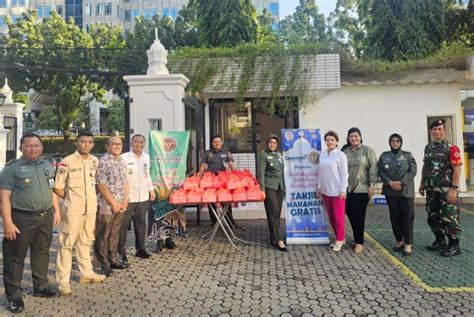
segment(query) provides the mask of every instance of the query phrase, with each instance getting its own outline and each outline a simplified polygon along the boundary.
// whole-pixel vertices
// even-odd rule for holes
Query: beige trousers
[[[93,274],[91,255],[91,247],[95,238],[94,232],[96,219],[96,212],[84,215],[63,215],[59,237],[56,273],[56,281],[61,285],[69,284],[70,276],[72,265],[72,250],[75,245],[76,259],[79,271],[82,276],[89,276]]]

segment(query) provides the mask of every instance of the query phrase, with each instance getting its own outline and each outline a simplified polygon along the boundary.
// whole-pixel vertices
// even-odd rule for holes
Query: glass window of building
[[[105,12],[105,5],[104,3],[100,3],[96,5],[96,15],[99,16],[103,16]]]
[[[129,3],[131,1],[129,0],[124,0],[124,3]]]
[[[19,0],[19,6],[24,7],[26,4],[26,0]]]
[[[105,6],[105,15],[111,15],[112,13],[112,3],[110,2],[108,3],[106,3]]]
[[[17,6],[18,4],[18,0],[12,0],[12,6]]]
[[[6,24],[6,16],[0,16],[0,26],[5,26]]]
[[[125,9],[124,12],[124,21],[126,22],[130,22],[131,20],[131,10],[127,9]]]
[[[18,18],[17,15],[11,15],[11,17],[12,23],[16,23]]]
[[[56,5],[56,11],[58,14],[58,15],[62,16],[63,14],[63,5]]]
[[[151,11],[151,17],[153,17],[157,15],[158,15],[158,9],[156,8],[152,8]]]
[[[132,19],[134,19],[139,16],[139,9],[132,9],[131,12]]]
[[[39,19],[42,19],[44,16],[43,10],[43,6],[37,6],[37,14]]]
[[[85,4],[85,15],[88,16],[92,16],[92,4]]]
[[[131,0],[131,3],[139,3],[139,0]]]
[[[144,12],[144,16],[146,20],[150,20],[151,18],[151,9],[147,8],[145,8],[143,12]]]
[[[230,101],[224,101],[222,102],[215,102],[213,105],[213,110],[211,115],[211,119],[213,122],[217,122],[216,130],[211,134],[218,134],[224,137],[224,146],[225,147],[234,152],[245,151],[253,151],[252,134],[252,110],[251,103],[247,102],[243,105],[238,105]]]
[[[274,16],[279,16],[279,3],[270,3],[269,6],[269,12]]]
[[[171,7],[170,14],[171,18],[174,20],[176,19],[177,15],[177,9],[178,8],[174,7],[172,9]]]
[[[169,8],[166,7],[162,9],[162,16],[164,17],[169,16]]]
[[[6,8],[7,4],[7,0],[0,0],[0,8]]]
[[[49,17],[51,14],[51,10],[52,10],[50,5],[46,6],[45,6],[44,12],[45,10],[45,17]]]

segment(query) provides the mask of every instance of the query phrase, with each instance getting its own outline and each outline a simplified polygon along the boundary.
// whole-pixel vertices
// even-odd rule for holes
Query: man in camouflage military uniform
[[[426,190],[426,207],[428,214],[428,223],[432,231],[436,235],[436,240],[426,248],[431,251],[441,251],[441,255],[448,257],[459,255],[461,252],[459,245],[461,230],[459,222],[460,220],[460,210],[458,204],[457,194],[459,187],[461,168],[462,163],[460,151],[458,147],[445,140],[445,120],[441,119],[431,123],[429,127],[433,142],[429,143],[425,148],[421,182],[419,192],[423,197]],[[448,236],[449,244],[446,246],[445,236]]]

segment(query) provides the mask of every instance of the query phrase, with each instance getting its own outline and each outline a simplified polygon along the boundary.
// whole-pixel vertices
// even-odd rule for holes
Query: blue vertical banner
[[[321,151],[321,137],[319,129],[281,129],[282,148],[285,164],[286,210],[286,222],[287,244],[329,244],[329,239],[326,220],[322,203],[322,199],[317,198],[315,193],[318,174],[317,168]]]

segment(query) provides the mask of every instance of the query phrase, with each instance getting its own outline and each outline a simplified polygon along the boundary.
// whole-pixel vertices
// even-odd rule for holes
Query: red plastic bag
[[[205,189],[203,194],[202,195],[202,202],[205,203],[216,203],[217,201],[217,192],[215,188],[209,188]]]
[[[265,198],[265,193],[261,191],[261,189],[257,186],[250,188],[247,189],[247,200],[250,201],[263,201]]]
[[[170,204],[177,205],[185,204],[187,203],[186,190],[184,189],[178,189],[180,190],[175,190],[171,195],[169,199]]]
[[[239,189],[235,189],[232,194],[232,201],[235,202],[243,202],[247,201],[247,196],[245,188],[237,188]]]
[[[227,184],[227,188],[231,190],[234,190],[244,186],[243,185],[241,180],[242,179],[237,176],[238,175],[232,174],[228,177]]]
[[[217,190],[217,198],[218,202],[231,202],[232,200],[232,194],[230,190],[223,188],[221,188]]]
[[[256,184],[255,180],[253,176],[244,176],[243,180],[242,181],[243,186],[247,188],[251,188],[255,186]]]
[[[203,190],[198,188],[199,189],[194,189],[190,191],[187,192],[187,203],[201,203]]]
[[[200,188],[204,189],[213,187],[214,186],[214,182],[215,176],[212,172],[206,172],[202,177],[200,180]]]
[[[191,190],[199,188],[200,182],[200,178],[197,176],[193,176],[186,178],[183,185],[183,188],[187,190]]]
[[[227,182],[229,176],[228,172],[224,171],[222,172],[220,172],[214,179],[214,188],[218,189],[222,188],[226,188]]]

